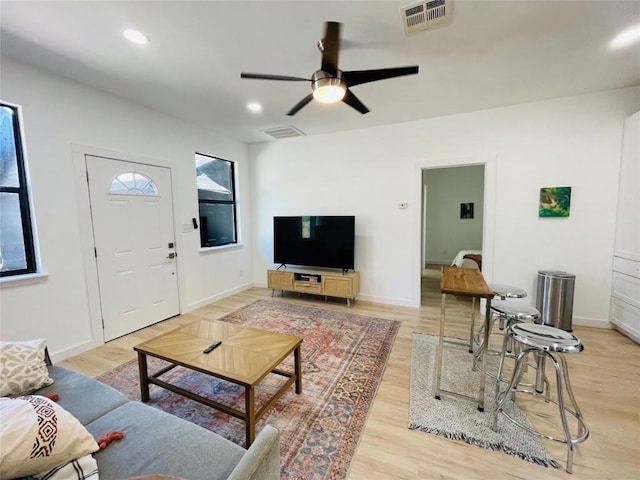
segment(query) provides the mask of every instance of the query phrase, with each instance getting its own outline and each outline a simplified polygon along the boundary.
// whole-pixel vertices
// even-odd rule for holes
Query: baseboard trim
[[[51,351],[49,346],[49,351],[51,359],[54,364],[76,355],[80,354],[97,347],[104,345],[104,342],[96,340],[89,340],[83,343],[58,351]]]
[[[356,301],[360,300],[383,304],[410,307],[416,307],[420,305],[415,305],[412,301],[408,300],[401,299],[395,298],[382,297],[367,295],[357,294]]]
[[[417,305],[410,300],[369,295],[359,293],[356,299],[356,301],[360,300],[383,304],[401,306],[415,308],[419,308],[420,304]],[[573,316],[572,322],[574,325],[581,326],[605,329],[612,329],[615,327],[606,319],[601,319],[585,317],[577,317]],[[252,286],[262,288],[267,288],[266,282],[254,282]]]
[[[410,300],[406,300],[394,298],[381,297],[368,295],[364,295],[360,293],[356,297],[355,301],[367,301],[375,303],[411,307],[415,307],[420,306],[413,304]],[[263,282],[255,282],[253,286],[261,288],[268,288],[267,283]],[[317,295],[320,297],[322,295]]]
[[[600,319],[584,317],[573,317],[573,322],[572,320],[573,325],[581,326],[598,328],[607,329],[614,329],[613,325],[606,319]]]
[[[640,343],[640,331],[634,329],[627,325],[615,323],[613,325],[614,329],[627,336],[637,343]]]
[[[215,302],[232,295],[241,292],[250,288],[254,286],[254,282],[250,282],[233,288],[220,293],[197,301],[192,303],[188,304],[185,311],[181,312],[181,314],[187,313],[209,304]]]

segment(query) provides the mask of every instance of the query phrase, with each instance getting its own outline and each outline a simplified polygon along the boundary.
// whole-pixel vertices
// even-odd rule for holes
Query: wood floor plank
[[[439,269],[428,270],[423,282],[423,305],[419,308],[392,306],[356,300],[348,312],[401,321],[401,325],[362,437],[352,463],[349,480],[498,479],[533,479],[640,480],[640,346],[616,331],[574,326],[575,334],[585,343],[585,351],[579,354],[567,356],[573,389],[591,432],[589,439],[577,447],[574,462],[574,475],[564,472],[565,446],[551,441],[543,441],[548,450],[563,465],[561,469],[544,468],[510,456],[407,428],[408,421],[412,332],[438,334],[440,306],[439,283]],[[344,301],[293,294],[271,296],[271,289],[251,288],[198,309],[112,341],[100,347],[63,361],[61,365],[96,377],[136,357],[132,347],[144,340],[199,318],[216,319],[258,299],[309,305],[340,311],[348,311]],[[447,335],[467,338],[470,300],[456,297],[447,300]],[[525,401],[518,404],[532,420],[542,414],[533,424],[552,425],[553,416],[541,401]]]

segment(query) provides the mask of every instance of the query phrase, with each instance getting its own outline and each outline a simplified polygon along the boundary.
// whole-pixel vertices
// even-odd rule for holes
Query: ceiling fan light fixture
[[[326,85],[318,87],[313,91],[313,95],[315,99],[322,103],[334,103],[339,101],[343,99],[346,91],[342,86],[338,85]]]
[[[246,105],[248,110],[254,113],[258,113],[262,111],[262,106],[260,103],[256,102],[251,102]]]
[[[640,41],[640,24],[632,27],[618,34],[610,43],[610,48],[615,49],[623,48],[634,44]]]
[[[308,94],[286,113],[287,116],[293,116],[308,104],[315,99],[322,103],[333,103],[341,101],[364,115],[370,111],[354,94],[350,88],[354,86],[381,80],[417,74],[419,70],[419,65],[401,67],[352,71],[343,71],[338,68],[338,62],[340,47],[340,34],[341,24],[337,22],[325,22],[325,35],[319,44],[319,48],[322,52],[321,68],[314,72],[310,79],[303,77],[241,72],[240,77],[247,79],[254,79],[284,81],[311,82],[312,93]],[[444,2],[449,0],[436,0],[430,3]]]
[[[329,76],[325,72],[319,71],[312,76],[312,82],[313,97],[321,103],[334,103],[343,99],[346,93],[346,85],[342,78],[341,72],[338,72],[338,76],[335,77]]]
[[[149,38],[143,33],[139,31],[131,29],[123,30],[123,36],[128,40],[133,43],[140,44],[146,44],[150,42]]]

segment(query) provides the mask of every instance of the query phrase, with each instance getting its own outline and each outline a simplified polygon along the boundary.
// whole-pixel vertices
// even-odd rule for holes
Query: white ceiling
[[[617,33],[640,22],[640,1],[511,1],[453,0],[453,17],[451,25],[405,37],[399,11],[408,1],[20,1],[1,0],[1,54],[40,67],[250,143],[272,140],[261,130],[292,125],[308,135],[355,129],[636,85],[640,85],[640,45],[614,50],[607,45]],[[240,79],[240,71],[308,77],[320,67],[321,54],[315,46],[323,35],[325,21],[343,22],[339,68],[347,71],[419,64],[420,74],[356,86],[352,92],[372,111],[364,116],[344,104],[322,105],[312,102],[292,118],[285,113],[311,91],[307,83]],[[120,34],[126,28],[136,28],[149,36],[152,42],[145,46],[130,45]],[[249,100],[263,103],[264,110],[256,116],[245,109]]]

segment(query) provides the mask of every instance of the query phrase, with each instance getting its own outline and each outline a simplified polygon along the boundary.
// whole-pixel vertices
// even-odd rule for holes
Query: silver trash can
[[[552,271],[542,270],[538,271],[537,288],[536,307],[539,311],[541,315],[541,323],[567,331],[572,331],[573,303],[574,297],[575,275],[562,271]]]

